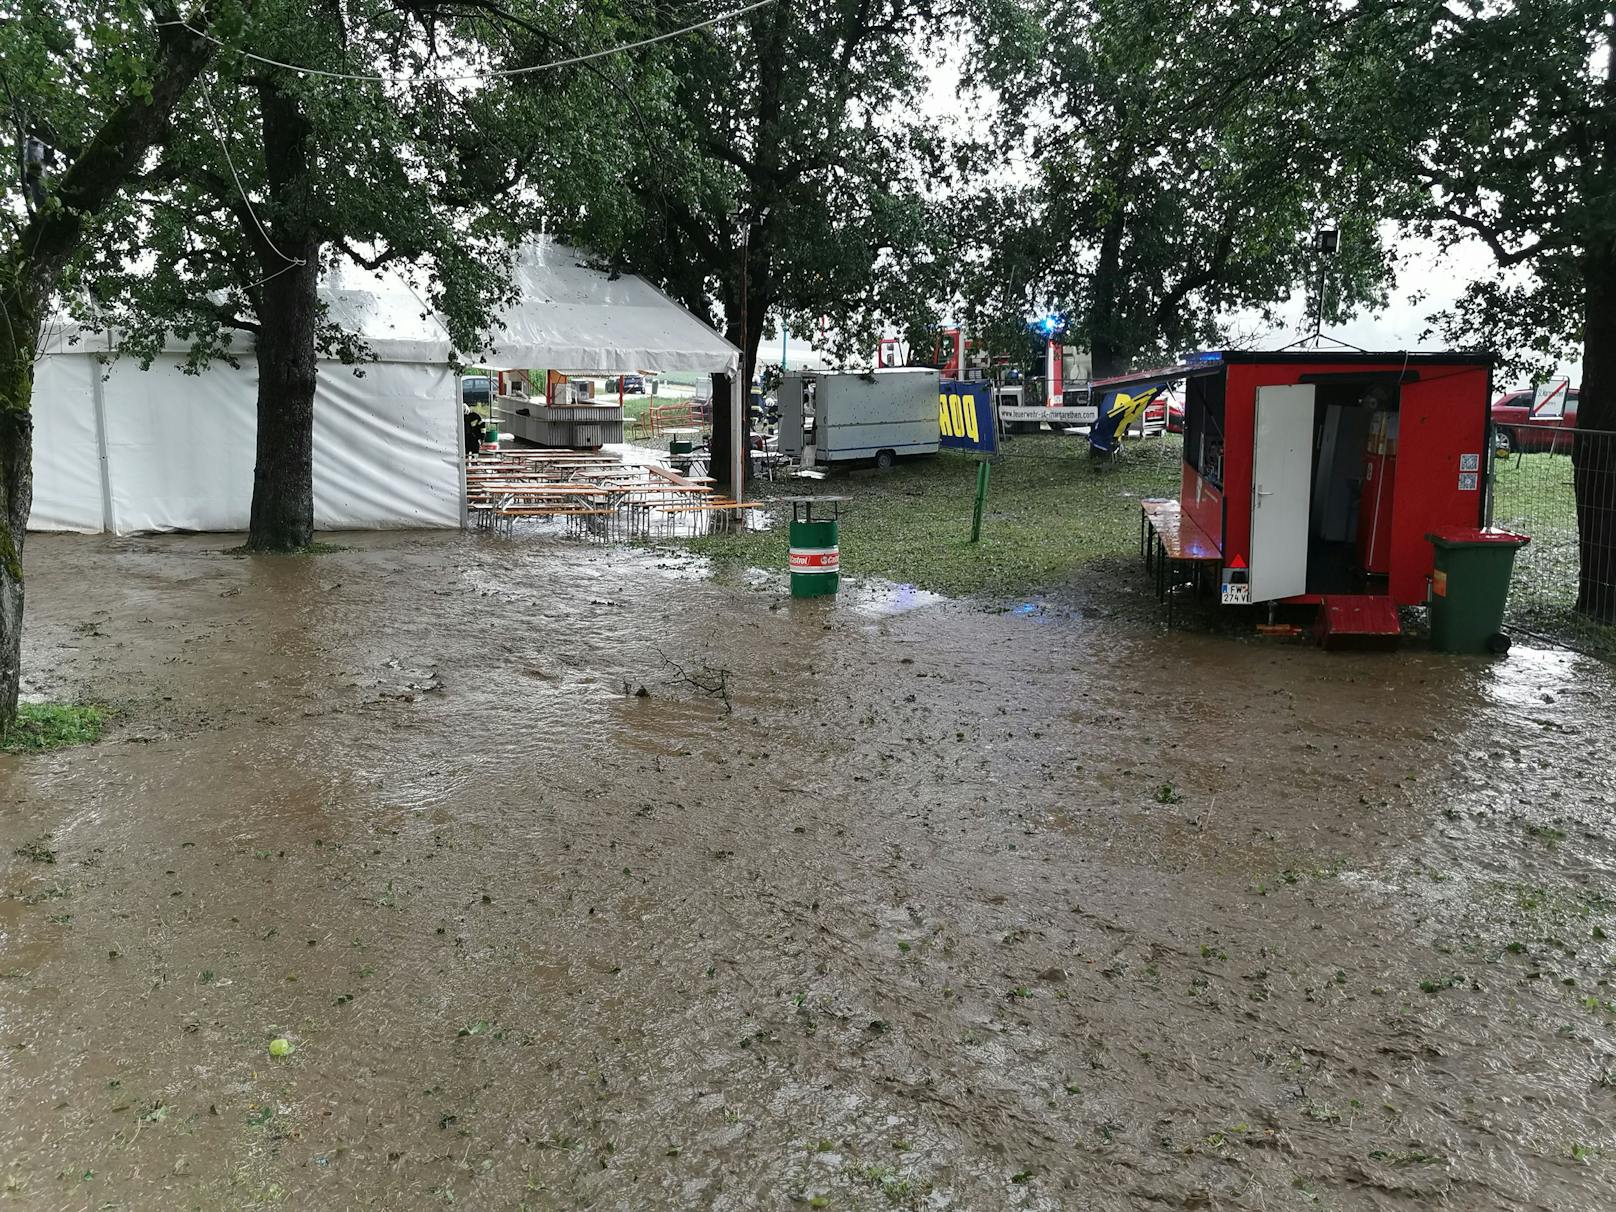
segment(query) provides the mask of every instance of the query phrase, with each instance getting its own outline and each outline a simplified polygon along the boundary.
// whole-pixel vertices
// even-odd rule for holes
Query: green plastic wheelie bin
[[[1453,527],[1426,534],[1435,549],[1431,589],[1430,618],[1432,646],[1438,651],[1452,653],[1506,653],[1511,639],[1501,630],[1516,551],[1530,541],[1527,536],[1496,529]]]

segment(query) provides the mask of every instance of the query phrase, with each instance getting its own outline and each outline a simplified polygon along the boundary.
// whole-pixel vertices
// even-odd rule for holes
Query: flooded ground
[[[715,585],[687,560],[647,552],[458,534],[348,537],[348,550],[313,558],[236,558],[218,538],[29,540],[29,690],[114,704],[122,715],[98,746],[0,761],[0,1193],[17,1207],[694,1209],[1593,1208],[1616,1206],[1616,1017],[1611,670],[1583,659],[1520,649],[1502,663],[1422,654],[1351,655],[1159,630],[1151,616],[1113,608],[1125,581],[1000,611],[866,588],[833,604],[786,599],[779,576]]]

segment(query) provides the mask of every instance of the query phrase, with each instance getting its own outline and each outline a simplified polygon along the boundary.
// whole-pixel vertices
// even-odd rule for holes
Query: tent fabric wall
[[[228,531],[245,529],[249,511],[254,462],[256,363],[244,358],[241,369],[187,376],[180,369],[180,358],[162,354],[146,372],[132,361],[117,362],[103,387],[111,529],[118,534],[180,530]]]
[[[34,529],[127,533],[170,530],[239,531],[248,526],[255,459],[257,370],[252,353],[238,345],[239,368],[219,363],[195,376],[182,373],[184,344],[173,340],[147,371],[128,358],[111,362],[106,379],[93,351],[116,341],[68,322],[54,327],[37,367],[33,406],[36,428]],[[463,523],[463,424],[449,331],[405,278],[347,267],[327,273],[319,286],[328,321],[361,338],[376,359],[359,369],[322,361],[315,404],[314,498],[316,528],[454,527]],[[593,270],[573,249],[549,243],[527,246],[513,255],[517,299],[502,315],[488,363],[576,371],[729,371],[737,365],[740,351],[641,278]]]
[[[237,369],[222,368],[186,376],[177,355],[162,355],[145,372],[131,361],[116,361],[103,387],[108,500],[103,495],[92,381],[100,368],[92,355],[73,352],[48,355],[35,370],[35,503],[29,529],[100,532],[108,518],[113,532],[242,531],[248,526],[255,461],[257,366],[249,355]],[[379,362],[362,366],[363,378],[341,363],[321,362],[315,405],[314,497],[316,527],[323,530],[454,527],[461,524],[461,420],[454,373],[445,365]]]
[[[30,529],[92,533],[103,531],[104,513],[100,453],[96,419],[94,378],[100,369],[92,357],[46,357],[36,364],[34,394],[34,491]]]
[[[321,364],[315,411],[314,489],[316,524],[319,529],[422,528],[459,526],[462,520],[463,488],[461,479],[463,427],[458,397],[459,379],[449,368],[395,363],[365,365],[363,377],[356,377],[349,366]]]
[[[91,532],[240,531],[248,527],[256,452],[257,365],[249,347],[237,342],[238,368],[219,362],[196,376],[183,373],[185,343],[173,339],[147,371],[130,358],[99,365],[94,351],[110,349],[116,339],[67,322],[53,326],[35,369],[35,500],[29,529]],[[462,415],[447,329],[403,277],[346,268],[329,271],[319,285],[327,321],[362,338],[375,360],[356,368],[328,360],[319,363],[315,407],[314,499],[317,529],[455,527],[462,523]]]

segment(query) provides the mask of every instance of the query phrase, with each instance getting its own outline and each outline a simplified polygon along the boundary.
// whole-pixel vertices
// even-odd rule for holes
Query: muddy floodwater
[[[1581,658],[1520,647],[1506,660],[1337,652],[1162,629],[1151,611],[1115,609],[1142,572],[1003,611],[882,588],[847,590],[837,603],[789,600],[780,575],[716,584],[689,558],[523,536],[339,536],[344,551],[308,558],[237,558],[222,538],[30,538],[25,690],[109,704],[118,712],[98,745],[0,760],[0,1198],[17,1208],[610,1209],[1616,1208],[1616,788],[1612,670]]]

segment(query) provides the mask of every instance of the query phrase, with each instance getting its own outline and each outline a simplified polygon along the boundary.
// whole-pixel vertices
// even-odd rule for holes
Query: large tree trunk
[[[249,532],[246,546],[249,550],[286,552],[306,548],[313,540],[313,415],[317,375],[316,356],[318,249],[311,243],[297,249],[307,261],[264,284],[261,329],[257,339],[258,383],[256,460]]]
[[[54,189],[52,204],[35,211],[10,245],[0,269],[0,314],[6,322],[0,326],[0,740],[8,734],[15,721],[20,685],[20,648],[24,611],[23,546],[31,509],[33,432],[31,402],[41,319],[49,307],[61,272],[81,246],[87,226],[125,185],[166,128],[174,107],[211,57],[215,47],[206,35],[169,21],[158,28],[159,45],[149,86],[143,96],[129,95],[110,111]],[[206,27],[210,17],[204,12],[192,18]]]
[[[259,373],[256,460],[247,549],[258,551],[293,551],[308,547],[313,537],[313,412],[317,370],[317,334],[320,310],[317,290],[321,242],[308,221],[312,180],[312,127],[297,98],[282,91],[273,78],[259,84],[267,181],[271,203],[273,241],[261,228],[254,233],[266,275],[257,304],[260,326],[256,346]],[[257,217],[247,214],[253,229],[258,225]]]
[[[744,490],[744,484],[738,488],[731,484],[732,454],[733,447],[730,433],[731,411],[731,375],[715,374],[711,376],[712,388],[712,430],[709,444],[710,460],[709,473],[715,480],[715,489],[726,492],[734,489],[734,499],[739,500]]]
[[[24,610],[23,547],[32,499],[32,422],[30,409],[33,380],[33,343],[16,339],[38,331],[32,315],[13,312],[18,300],[17,292],[7,292],[0,305],[7,307],[7,315],[16,315],[17,325],[0,328],[0,444],[0,738],[4,738],[15,718],[20,684],[20,644]]]
[[[1087,327],[1093,379],[1101,379],[1124,373],[1131,368],[1132,351],[1123,348],[1117,337],[1121,329],[1122,292],[1124,287],[1121,253],[1127,218],[1122,202],[1113,203],[1113,209],[1104,227],[1092,282],[1093,297],[1090,304]]]
[[[726,326],[725,338],[742,348],[744,356],[742,440],[749,443],[755,419],[751,398],[750,385],[756,372],[766,310],[758,293],[754,292],[749,302],[744,337],[739,324],[732,322]],[[730,440],[730,376],[713,375],[713,425],[710,445],[711,465],[709,471],[722,489],[734,489],[733,499],[741,501],[746,485],[731,486],[732,448]],[[742,460],[743,478],[750,475],[750,453]]]
[[[1583,376],[1579,398],[1577,424],[1578,432],[1573,445],[1574,481],[1580,557],[1577,610],[1607,625],[1616,622],[1616,245],[1601,240],[1584,255],[1585,308]]]

